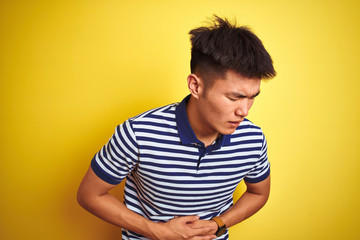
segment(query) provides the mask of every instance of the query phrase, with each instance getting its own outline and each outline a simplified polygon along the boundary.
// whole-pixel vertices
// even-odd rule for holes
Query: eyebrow
[[[251,96],[247,96],[241,93],[233,92],[232,92],[229,94],[237,98],[253,98],[257,97],[260,93],[260,91],[257,92],[257,93]]]

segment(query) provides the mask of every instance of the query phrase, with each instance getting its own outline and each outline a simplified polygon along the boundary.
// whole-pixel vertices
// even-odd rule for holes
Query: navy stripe
[[[140,130],[139,128],[138,132],[141,133],[141,132],[146,133],[159,134],[157,135],[172,136],[174,137],[178,136],[176,133],[164,132],[158,130],[148,129],[142,129]]]
[[[161,152],[174,153],[185,154],[194,156],[198,156],[198,151],[191,151],[183,149],[178,149],[170,148],[171,145],[170,144],[167,148],[161,147],[159,147],[155,145],[150,146],[146,145],[145,145],[141,147],[143,148],[141,149],[146,150],[152,150]]]
[[[146,142],[161,143],[170,144],[174,144],[174,145],[179,143],[179,141],[173,141],[162,139],[160,135],[159,138],[152,138],[144,136],[137,136],[138,141],[141,142],[141,141]]]
[[[150,122],[142,121],[144,122],[140,122],[142,123],[140,124],[133,123],[133,128],[135,129],[139,128],[140,130],[141,125],[149,126],[154,127],[160,127],[170,129],[176,130],[178,128],[175,126],[171,126],[170,124],[162,123],[164,122],[159,123],[155,122]]]

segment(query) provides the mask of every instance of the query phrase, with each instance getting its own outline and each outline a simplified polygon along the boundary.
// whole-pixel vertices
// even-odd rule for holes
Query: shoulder
[[[128,119],[131,123],[136,123],[144,121],[148,121],[150,119],[174,119],[175,117],[175,110],[178,103],[173,103],[167,105],[156,108],[151,109],[142,113],[138,115]]]
[[[174,103],[151,109],[133,117],[129,119],[129,120],[133,122],[136,121],[140,121],[143,119],[159,116],[170,117],[175,114],[175,110],[178,103]]]
[[[118,139],[122,142],[126,142],[130,141],[135,146],[139,136],[147,135],[147,136],[151,133],[158,133],[159,131],[166,132],[173,131],[176,129],[175,116],[175,110],[178,103],[174,103],[168,105],[152,109],[149,110],[126,120],[121,124],[118,125],[115,130],[114,139]]]

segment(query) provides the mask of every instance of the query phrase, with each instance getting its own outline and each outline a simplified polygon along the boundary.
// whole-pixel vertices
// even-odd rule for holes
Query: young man
[[[260,90],[261,79],[270,79],[276,75],[271,58],[260,41],[248,28],[231,25],[228,21],[215,16],[212,26],[194,29],[190,31],[192,47],[191,72],[187,79],[190,94],[182,102],[150,110],[127,120],[116,128],[115,132],[107,144],[95,155],[78,191],[79,204],[95,215],[123,229],[123,239],[154,239],[165,240],[190,239],[194,240],[221,239],[228,239],[228,228],[242,221],[257,212],[268,200],[270,185],[270,168],[267,156],[267,144],[261,129],[245,118]],[[126,177],[124,204],[108,192],[121,182]],[[233,204],[233,192],[243,178],[247,187],[246,191],[237,202]]]

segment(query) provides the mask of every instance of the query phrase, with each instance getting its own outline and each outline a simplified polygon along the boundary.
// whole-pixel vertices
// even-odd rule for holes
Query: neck
[[[186,106],[186,109],[187,115],[190,125],[194,132],[196,136],[200,141],[204,143],[206,147],[210,145],[218,138],[219,134],[219,133],[210,128],[203,124],[204,120],[202,116],[199,111],[199,106],[197,105],[196,100],[191,97],[190,98]]]

